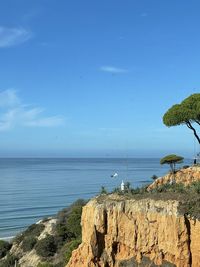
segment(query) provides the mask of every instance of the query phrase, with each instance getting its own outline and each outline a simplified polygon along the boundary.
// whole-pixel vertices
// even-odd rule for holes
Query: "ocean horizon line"
[[[0,159],[159,159],[162,157],[140,157],[142,156],[135,157],[129,156],[125,157],[125,156],[116,157],[104,156],[106,157],[94,156],[87,157],[85,156],[80,157],[72,156],[74,157],[64,156],[55,157],[49,156],[26,156],[20,157],[22,156],[14,157],[6,157],[0,156]],[[185,157],[186,161],[188,159],[193,159],[192,155],[191,157]]]

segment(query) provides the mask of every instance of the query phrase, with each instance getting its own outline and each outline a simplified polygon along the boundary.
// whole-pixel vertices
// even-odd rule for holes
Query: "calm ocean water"
[[[109,191],[120,184],[122,179],[125,181],[130,181],[132,186],[140,186],[151,181],[150,177],[154,174],[160,176],[164,174],[169,170],[168,166],[160,166],[159,159],[113,159],[109,158],[103,159],[63,159],[27,159],[0,159],[0,238],[4,238],[14,236],[26,227],[44,217],[53,215],[63,208],[69,205],[78,198],[88,199],[97,194],[100,190],[101,186],[105,186]],[[115,171],[120,175],[116,178],[110,177]]]

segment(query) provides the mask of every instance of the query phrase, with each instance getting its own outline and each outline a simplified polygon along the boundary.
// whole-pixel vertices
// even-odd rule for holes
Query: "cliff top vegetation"
[[[120,188],[115,188],[111,193],[107,193],[105,187],[98,199],[99,202],[105,201],[107,195],[114,194],[116,201],[123,199],[132,199],[139,200],[149,198],[149,199],[169,201],[167,200],[175,200],[179,202],[179,210],[181,214],[183,214],[200,219],[200,177],[199,175],[200,167],[195,166],[194,168],[192,167],[186,169],[184,168],[180,170],[174,174],[170,173],[163,177],[157,179],[150,185],[146,185],[142,187],[132,188],[129,182],[125,183],[125,188],[122,192]],[[193,176],[196,173],[199,178],[195,182],[191,174],[193,169]],[[172,175],[174,179],[173,183],[170,183]],[[183,179],[181,183],[181,180],[184,176],[185,180]],[[176,179],[176,174],[177,176],[177,182]],[[185,178],[188,177],[188,180]]]

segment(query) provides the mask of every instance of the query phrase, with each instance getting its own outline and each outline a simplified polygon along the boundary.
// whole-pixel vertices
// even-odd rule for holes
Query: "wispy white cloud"
[[[16,91],[12,89],[8,89],[10,90],[1,91],[0,94],[0,108],[12,107],[20,104],[20,100],[18,96],[17,95]]]
[[[125,73],[129,71],[126,69],[116,67],[112,66],[108,66],[108,65],[106,66],[101,66],[100,69],[102,71],[110,73],[115,74]]]
[[[0,92],[0,131],[6,131],[12,129],[16,127],[54,127],[63,125],[65,122],[64,118],[61,116],[48,116],[50,117],[43,116],[44,109],[39,107],[32,107],[23,103],[17,94],[18,93],[14,90],[10,89],[11,90],[7,90]]]
[[[25,42],[31,38],[32,37],[32,33],[29,31],[21,27],[17,28],[9,28],[0,26],[0,48],[4,48],[13,46],[18,45]]]

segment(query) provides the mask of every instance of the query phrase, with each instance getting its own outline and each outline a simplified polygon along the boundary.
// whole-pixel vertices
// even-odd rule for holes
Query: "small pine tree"
[[[158,176],[154,174],[155,175],[152,175],[151,179],[153,179],[155,181],[158,177]]]
[[[102,185],[100,194],[107,194],[108,193],[105,187],[103,186]]]
[[[182,156],[178,156],[174,154],[170,154],[172,155],[168,155],[164,157],[160,160],[160,164],[162,165],[165,164],[169,164],[171,169],[172,173],[175,173],[176,169],[176,164],[178,164],[182,163],[184,158]]]

